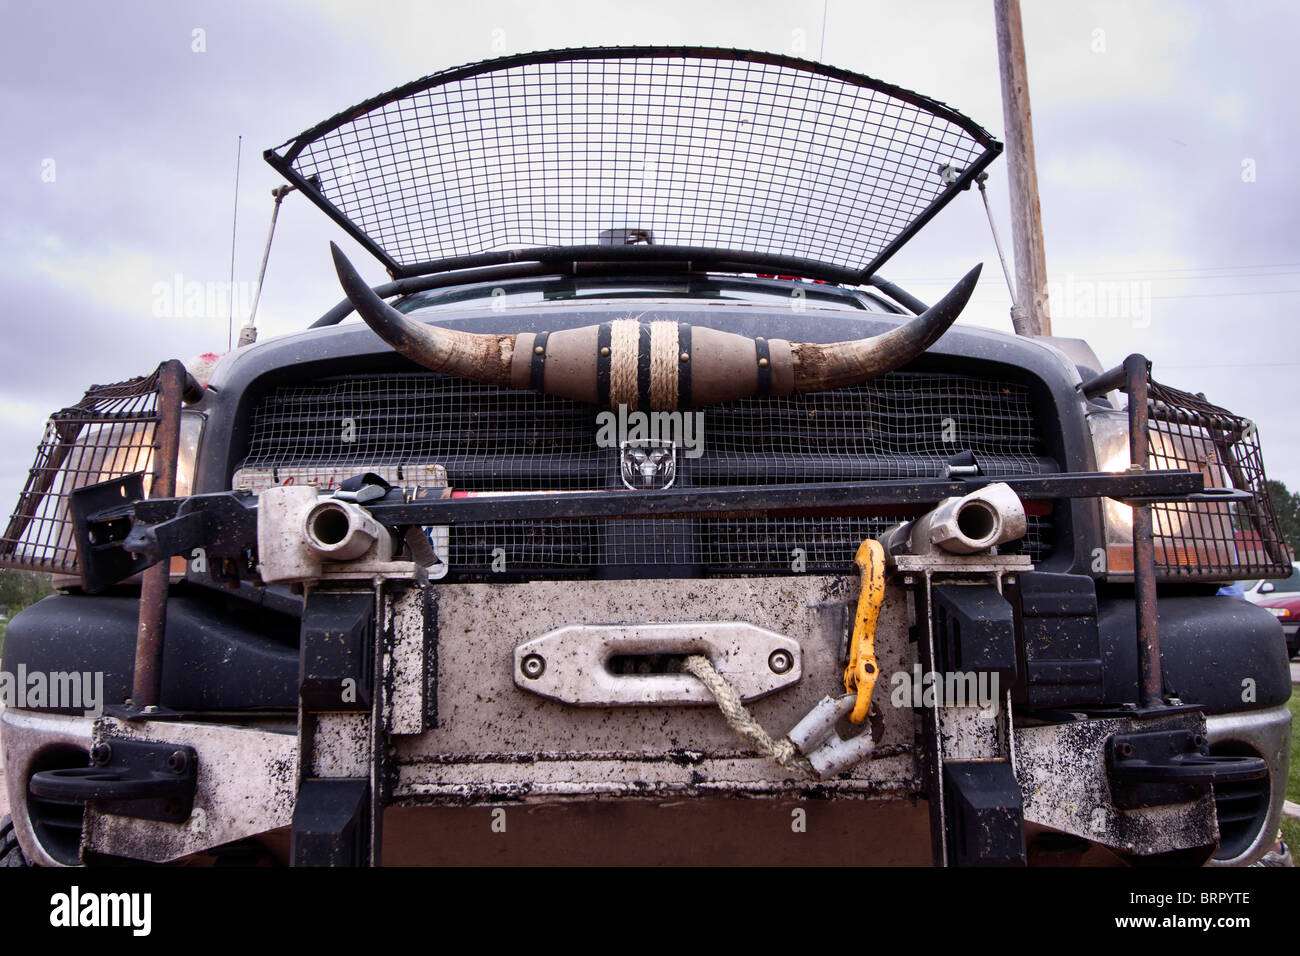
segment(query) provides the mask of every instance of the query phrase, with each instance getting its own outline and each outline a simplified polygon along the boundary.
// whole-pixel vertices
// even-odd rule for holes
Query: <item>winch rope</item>
[[[803,756],[789,739],[784,737],[779,741],[774,741],[743,705],[741,696],[725,677],[715,669],[707,657],[700,655],[690,655],[684,661],[683,668],[696,677],[709,689],[729,725],[742,737],[755,746],[762,755],[783,767],[799,770],[813,776],[817,775],[810,762]]]

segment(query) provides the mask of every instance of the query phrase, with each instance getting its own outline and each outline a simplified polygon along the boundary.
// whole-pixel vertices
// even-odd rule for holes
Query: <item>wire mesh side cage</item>
[[[0,538],[0,567],[65,575],[80,575],[73,524],[66,505],[69,493],[98,482],[144,472],[146,493],[150,487],[157,451],[157,428],[160,417],[160,369],[149,375],[114,384],[92,386],[76,404],[51,414],[34,462],[16,506]]]
[[[1219,503],[1200,501],[1160,503],[1151,506],[1157,575],[1167,579],[1241,579],[1288,575],[1293,558],[1284,539],[1268,491],[1258,432],[1254,423],[1209,402],[1202,396],[1148,381],[1148,447],[1150,469],[1183,469],[1204,474],[1206,488],[1227,488],[1251,493],[1250,500]]]

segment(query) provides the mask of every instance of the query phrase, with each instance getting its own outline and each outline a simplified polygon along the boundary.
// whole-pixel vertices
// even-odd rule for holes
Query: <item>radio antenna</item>
[[[232,218],[232,233],[228,293],[229,303],[228,326],[228,342],[227,351],[231,350],[233,343],[234,278],[238,203],[240,168],[240,163],[242,152],[242,134],[238,136],[237,147],[237,154],[234,196],[234,208]]]

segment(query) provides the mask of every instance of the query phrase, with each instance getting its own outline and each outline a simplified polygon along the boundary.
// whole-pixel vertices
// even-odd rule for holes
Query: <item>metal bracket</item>
[[[814,707],[787,735],[799,750],[807,758],[820,777],[829,778],[847,771],[870,756],[875,746],[869,728],[847,740],[840,738],[834,726],[851,713],[857,701],[857,694],[846,694],[837,698],[823,697]]]
[[[29,793],[44,800],[69,805],[93,803],[99,812],[178,824],[189,818],[193,808],[197,777],[197,752],[190,746],[115,739],[96,744],[91,750],[91,767],[38,771],[29,782]]]
[[[691,622],[687,623],[631,625],[575,625],[561,628],[519,644],[514,651],[514,681],[519,688],[545,697],[581,706],[713,704],[712,693],[695,677],[671,668],[675,660],[693,654],[703,654],[746,701],[761,697],[796,683],[801,678],[801,650],[797,641],[745,622]],[[616,664],[628,664],[625,671]]]
[[[1114,735],[1106,743],[1106,764],[1115,805],[1121,809],[1134,809],[1191,801],[1204,794],[1212,784],[1236,782],[1262,778],[1268,774],[1267,762],[1260,757],[1209,755],[1207,739],[1203,734],[1180,729]]]
[[[142,571],[154,562],[134,554],[128,546],[133,522],[134,504],[144,498],[143,473],[134,473],[122,477],[96,483],[74,490],[68,494],[67,507],[74,526],[74,536],[85,589],[91,594]]]

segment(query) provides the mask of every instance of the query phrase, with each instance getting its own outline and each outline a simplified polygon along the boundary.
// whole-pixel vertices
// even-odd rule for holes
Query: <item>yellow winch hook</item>
[[[844,674],[846,693],[857,693],[857,698],[849,719],[855,724],[863,722],[868,713],[878,673],[878,667],[874,651],[874,638],[885,593],[885,558],[883,546],[876,540],[867,538],[860,546],[855,556],[855,563],[861,573],[861,587],[849,651],[849,662]]]

